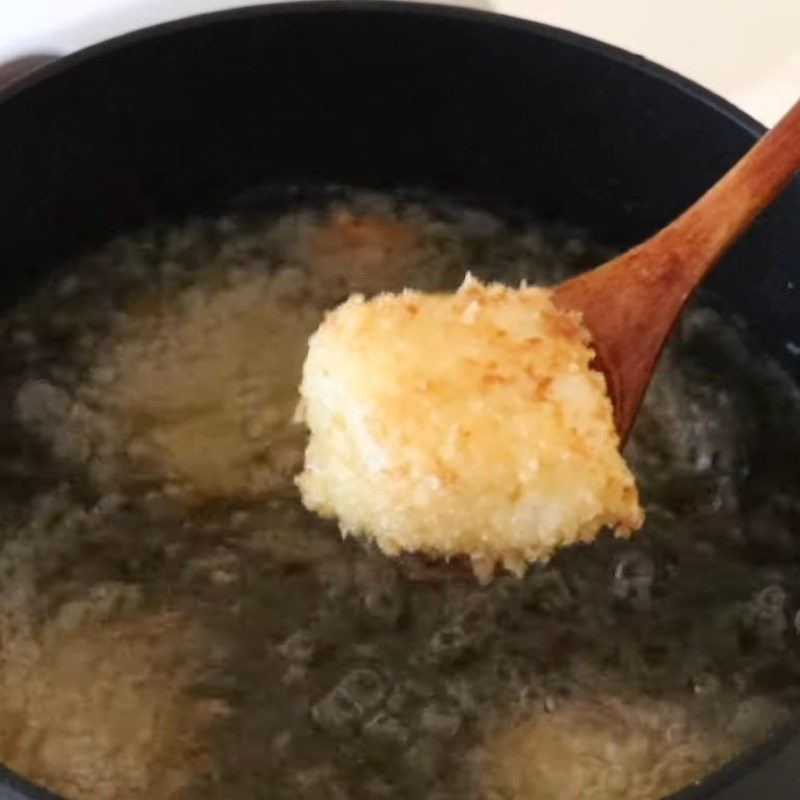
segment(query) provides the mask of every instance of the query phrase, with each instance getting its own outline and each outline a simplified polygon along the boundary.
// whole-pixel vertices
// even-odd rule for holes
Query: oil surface
[[[288,201],[277,211],[249,212],[141,231],[77,260],[29,301],[4,315],[0,343],[0,698],[0,762],[76,800],[431,798],[653,800],[701,777],[764,736],[800,707],[800,399],[796,389],[735,325],[707,308],[690,309],[667,350],[628,448],[648,515],[644,530],[628,543],[603,536],[595,544],[567,549],[520,580],[504,575],[485,588],[412,558],[392,562],[303,510],[291,481],[302,457],[303,433],[291,420],[306,338],[325,310],[356,290],[456,288],[467,269],[483,279],[553,283],[610,255],[576,231],[502,219],[463,207],[338,190]]]

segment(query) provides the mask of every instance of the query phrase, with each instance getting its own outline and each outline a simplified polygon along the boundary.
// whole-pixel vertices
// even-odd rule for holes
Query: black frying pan
[[[0,93],[0,230],[3,302],[8,305],[27,292],[63,258],[122,229],[149,221],[220,209],[233,196],[269,181],[336,182],[370,187],[419,186],[489,204],[522,204],[544,220],[557,219],[588,228],[597,240],[626,247],[653,232],[692,201],[750,146],[763,129],[747,116],[705,90],[638,57],[574,34],[484,13],[392,2],[326,2],[256,7],[194,18],[122,37],[46,66]],[[800,287],[800,202],[800,185],[797,181],[733,251],[708,285],[707,297],[721,309],[741,315],[769,352],[800,381],[800,360],[785,343],[800,336]],[[676,797],[721,800],[796,800],[800,795],[800,739],[788,732]],[[0,800],[53,797],[0,769]]]

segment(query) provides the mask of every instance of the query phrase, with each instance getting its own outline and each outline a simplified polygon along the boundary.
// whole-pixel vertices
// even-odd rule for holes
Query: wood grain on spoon
[[[780,122],[771,130],[718,182],[682,215],[648,240],[602,266],[569,280],[556,287],[555,300],[563,308],[580,311],[592,337],[597,356],[596,365],[606,376],[617,427],[623,442],[627,437],[666,339],[691,293],[729,247],[748,227],[761,211],[783,190],[800,167],[800,105],[799,101]]]

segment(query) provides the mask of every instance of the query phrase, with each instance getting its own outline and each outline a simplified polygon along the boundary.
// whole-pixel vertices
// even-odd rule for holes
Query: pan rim
[[[251,5],[183,17],[139,29],[110,38],[60,57],[33,70],[0,90],[0,109],[21,95],[76,67],[148,41],[227,22],[257,18],[332,15],[359,13],[380,16],[397,15],[466,22],[482,27],[519,31],[604,58],[667,85],[720,114],[755,140],[765,132],[765,127],[748,114],[699,83],[642,56],[590,37],[547,24],[494,12],[412,0],[284,0],[280,2]],[[712,800],[744,777],[752,777],[755,769],[760,766],[769,771],[769,761],[800,733],[800,720],[795,720],[696,783],[678,791],[664,800]],[[57,796],[22,777],[0,764],[0,800],[59,800]]]

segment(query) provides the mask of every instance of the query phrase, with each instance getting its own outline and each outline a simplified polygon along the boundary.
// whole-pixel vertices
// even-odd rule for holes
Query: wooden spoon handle
[[[800,170],[800,100],[784,117],[724,176],[684,213],[654,238],[665,237],[661,245],[674,244],[673,251],[684,264],[686,280],[696,284],[758,215],[790,182],[794,173]]]
[[[570,279],[555,288],[554,299],[563,308],[579,311],[592,337],[596,353],[596,364],[606,376],[620,437],[624,441],[630,429],[666,338],[693,290],[728,248],[756,217],[781,191],[800,167],[800,105],[799,101],[780,122],[770,131],[719,181],[676,220],[646,241],[596,269]]]

